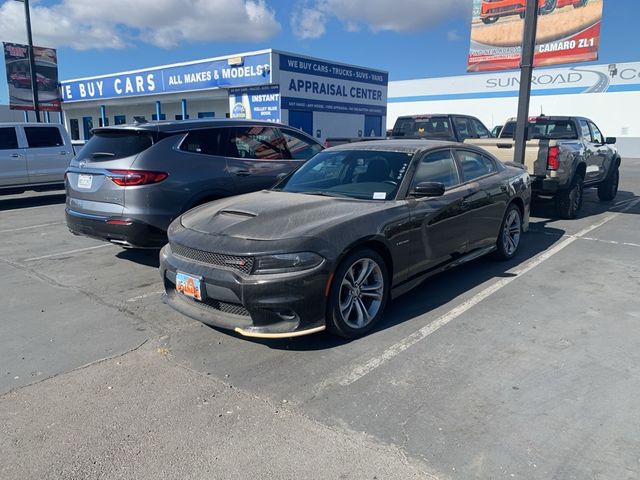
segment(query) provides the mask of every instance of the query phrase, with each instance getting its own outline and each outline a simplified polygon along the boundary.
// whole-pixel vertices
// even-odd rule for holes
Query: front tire
[[[496,245],[496,257],[501,260],[510,260],[517,254],[522,235],[523,224],[521,211],[515,204],[511,204],[508,208],[505,214],[498,237]]]
[[[482,18],[482,22],[487,25],[495,23],[499,20],[499,17],[497,16],[493,16],[491,17],[486,17]]]
[[[580,8],[586,6],[588,2],[588,0],[580,0],[574,4],[574,8]]]
[[[545,0],[544,5],[544,6],[540,8],[540,14],[543,15],[551,14],[556,8],[557,6],[557,0]]]
[[[619,187],[619,180],[620,176],[619,171],[619,167],[615,166],[611,173],[608,176],[606,180],[601,183],[598,187],[598,196],[601,201],[606,202],[611,201],[615,199],[617,195]]]
[[[570,188],[559,192],[555,198],[557,214],[564,219],[575,219],[582,205],[584,193],[584,181],[582,176],[576,174]]]
[[[358,338],[371,331],[382,317],[389,295],[389,278],[387,266],[383,258],[376,251],[369,249],[359,249],[348,255],[341,263],[335,272],[328,304],[327,327],[330,332],[336,335],[347,338]]]

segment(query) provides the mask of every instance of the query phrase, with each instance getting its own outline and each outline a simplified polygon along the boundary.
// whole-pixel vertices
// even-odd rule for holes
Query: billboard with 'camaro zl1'
[[[544,66],[597,60],[603,7],[603,0],[539,0],[539,15],[534,66]],[[474,10],[471,34],[471,44],[468,65],[469,72],[514,69],[519,67],[525,15],[526,0],[474,0]]]

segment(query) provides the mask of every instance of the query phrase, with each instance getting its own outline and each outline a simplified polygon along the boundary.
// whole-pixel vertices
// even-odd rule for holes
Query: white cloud
[[[462,40],[462,38],[460,34],[459,34],[457,30],[449,30],[447,33],[447,37],[449,41],[454,42]]]
[[[302,7],[298,7],[293,13],[291,17],[291,27],[294,35],[301,39],[315,39],[323,36],[326,30],[327,15],[322,11],[314,8]]]
[[[470,16],[472,3],[468,0],[322,0],[315,0],[315,4],[303,10],[322,13],[325,24],[328,17],[333,17],[343,22],[347,31],[357,31],[360,25],[364,25],[374,32],[386,31],[401,32],[414,32],[428,29],[448,18],[461,15],[466,15]]]
[[[185,42],[197,42],[223,40],[262,41],[272,37],[282,29],[275,17],[274,11],[262,0],[104,0],[100,1],[74,0],[61,0],[50,6],[32,4],[32,16],[34,43],[45,46],[59,47],[64,46],[84,50],[96,48],[123,48],[129,44],[142,42],[166,48],[170,48]],[[0,7],[0,30],[5,41],[25,42],[24,23],[18,19],[23,19],[23,5],[12,0],[7,0]]]

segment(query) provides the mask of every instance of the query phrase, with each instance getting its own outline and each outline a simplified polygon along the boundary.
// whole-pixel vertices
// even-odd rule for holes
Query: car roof
[[[378,140],[363,142],[350,143],[336,146],[324,151],[377,151],[400,152],[415,154],[441,147],[470,147],[467,145],[455,142],[435,140],[403,139],[387,139],[383,140]]]
[[[205,128],[233,126],[259,125],[292,128],[281,123],[261,120],[233,119],[210,119],[163,121],[142,122],[115,126],[101,127],[94,128],[94,132],[121,130],[137,130],[159,132],[179,132],[187,130]]]

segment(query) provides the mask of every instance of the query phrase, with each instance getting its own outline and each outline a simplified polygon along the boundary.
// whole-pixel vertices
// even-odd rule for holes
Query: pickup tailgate
[[[531,140],[526,143],[525,154],[525,166],[529,174],[533,176],[546,176],[547,172],[547,167],[548,149],[553,146],[557,146],[557,141],[549,140]],[[465,143],[480,147],[487,151],[503,162],[513,162],[515,153],[515,142],[511,139],[466,139]]]

